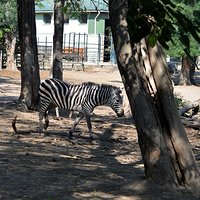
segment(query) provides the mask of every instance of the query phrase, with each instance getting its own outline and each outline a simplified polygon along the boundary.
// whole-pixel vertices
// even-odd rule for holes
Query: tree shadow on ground
[[[103,116],[100,120],[98,115],[94,115],[92,119],[94,126],[96,126],[95,133],[95,142],[90,142],[86,133],[86,122],[81,123],[72,141],[67,139],[67,133],[70,127],[66,118],[62,121],[50,120],[51,125],[47,131],[48,135],[42,135],[38,133],[32,133],[24,135],[19,135],[3,131],[0,132],[0,162],[1,166],[0,171],[0,198],[5,200],[16,199],[46,199],[50,200],[57,199],[65,200],[94,199],[146,199],[150,200],[159,199],[181,199],[185,200],[194,199],[199,199],[199,197],[190,195],[187,191],[181,190],[175,190],[162,186],[154,185],[146,182],[144,175],[144,170],[137,142],[137,137],[133,136],[135,133],[132,128],[132,119],[109,116]],[[7,127],[11,126],[10,121],[15,113],[15,105],[11,102],[6,102],[4,107],[0,116],[4,123],[9,122]],[[18,122],[25,127],[35,127],[38,123],[38,118],[35,113],[21,113],[22,117]],[[4,99],[3,103],[10,99]]]
[[[113,139],[116,138],[116,125],[110,125],[104,132],[97,136],[95,143],[87,141],[86,137],[74,137],[73,143],[69,142],[66,138],[63,131],[58,131],[46,136],[42,136],[38,134],[22,135],[12,135],[9,140],[5,140],[5,135],[1,134],[4,139],[0,143],[0,161],[1,165],[0,172],[0,194],[3,199],[60,199],[64,200],[79,199],[180,199],[190,199],[188,194],[177,192],[177,193],[168,188],[156,185],[149,184],[145,181],[141,158],[140,156],[134,158],[134,154],[137,149],[137,141],[127,140],[126,141]],[[119,157],[129,155],[133,158],[131,160],[125,159],[120,161]]]
[[[93,176],[87,179],[93,187],[89,189],[86,184],[83,189],[77,197],[81,199],[84,197],[84,194],[90,192],[86,195],[90,198],[96,197],[100,199],[105,199],[110,197],[115,198],[140,199],[177,199],[180,194],[181,190],[176,193],[172,188],[164,187],[150,183],[147,183],[144,176],[144,170],[142,166],[142,162],[141,158],[128,163],[121,163],[116,157],[123,155],[127,155],[131,153],[135,150],[133,145],[137,145],[133,141],[126,143],[125,141],[123,145],[130,146],[125,151],[121,151],[118,148],[117,142],[112,140],[114,135],[113,128],[114,128],[112,124],[111,127],[106,130],[98,140],[98,148],[91,149],[91,153],[94,155],[93,160],[96,162],[100,162],[102,166],[105,166],[105,170],[101,170],[97,169],[92,172]],[[102,159],[98,159],[99,155],[102,155],[102,150],[103,152],[106,148]],[[186,196],[181,199],[187,199],[191,195],[185,194]],[[120,151],[113,151],[117,149]]]

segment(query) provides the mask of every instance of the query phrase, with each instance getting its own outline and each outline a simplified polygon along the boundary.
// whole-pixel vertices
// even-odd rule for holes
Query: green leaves
[[[162,34],[162,29],[159,27],[155,25],[154,26],[151,31],[147,36],[147,40],[148,44],[152,47],[154,47],[156,43],[160,38]]]
[[[82,14],[85,10],[85,8],[83,8],[83,4],[82,0],[68,0],[70,1],[65,1],[65,4],[63,10],[65,14],[69,17],[74,18],[72,17],[76,18],[80,18],[81,12]]]
[[[1,28],[0,38],[2,38],[5,32],[11,32],[17,28],[17,9],[16,0],[7,1],[1,0],[0,1],[1,4],[0,9],[0,30]]]
[[[129,31],[133,42],[135,43],[139,42],[142,38],[147,36],[150,33],[151,29],[151,24],[148,23],[146,18],[145,17],[135,18],[131,17],[131,15],[129,15],[128,18],[127,17]]]
[[[130,33],[132,42],[136,43],[140,41],[144,37],[146,37],[149,45],[153,47],[158,40],[164,48],[168,49],[169,41],[173,41],[174,35],[177,35],[182,45],[180,45],[184,48],[187,54],[189,51],[191,40],[191,36],[200,44],[200,17],[200,2],[194,5],[189,6],[181,2],[183,1],[177,0],[129,0],[129,10],[127,18],[129,31]]]
[[[158,0],[152,0],[148,1],[142,0],[138,1],[130,0],[129,3],[129,10],[127,19],[128,23],[129,30],[131,34],[131,38],[133,39],[133,42],[139,42],[143,37],[147,37],[147,40],[151,46],[154,46],[158,40],[163,46],[167,47],[166,41],[169,41],[171,38],[171,33],[169,33],[169,30],[174,30],[174,28],[171,22],[167,17],[167,13],[166,6],[162,1]]]
[[[158,38],[157,37],[154,33],[150,33],[147,37],[147,41],[150,46],[153,47],[154,47],[156,43]]]
[[[0,40],[3,36],[3,32],[4,31],[0,30]]]

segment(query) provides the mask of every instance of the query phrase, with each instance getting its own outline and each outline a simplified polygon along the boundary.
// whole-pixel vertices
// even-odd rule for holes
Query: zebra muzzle
[[[124,110],[122,109],[121,111],[117,113],[118,118],[119,117],[123,117],[124,115]]]

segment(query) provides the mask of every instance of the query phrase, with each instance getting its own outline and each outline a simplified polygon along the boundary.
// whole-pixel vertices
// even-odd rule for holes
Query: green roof
[[[83,4],[86,8],[87,11],[95,11],[99,10],[108,11],[108,5],[102,0],[92,0],[94,1],[88,0],[83,0]]]
[[[108,5],[102,0],[82,0],[83,4],[82,2],[83,8],[86,8],[86,11],[108,11]],[[53,12],[54,5],[54,1],[52,0],[41,0],[41,1],[40,5],[36,5],[35,7],[36,13],[39,12]],[[41,5],[42,3],[42,7]]]
[[[39,4],[35,6],[35,11],[38,12],[52,12],[54,8],[54,1],[52,0],[41,0]]]

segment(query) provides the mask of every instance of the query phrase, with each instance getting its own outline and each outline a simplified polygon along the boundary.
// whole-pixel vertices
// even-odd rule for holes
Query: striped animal
[[[71,138],[74,131],[77,125],[83,117],[85,117],[91,140],[92,138],[92,128],[90,116],[96,106],[104,105],[109,106],[114,110],[118,117],[122,117],[124,115],[124,111],[122,108],[122,100],[121,91],[119,87],[109,85],[101,84],[97,84],[89,82],[76,85],[75,84],[71,84],[61,81],[57,79],[48,79],[41,83],[39,90],[40,99],[39,118],[39,123],[41,133],[43,129],[47,129],[49,123],[48,116],[48,110],[57,107],[61,108],[65,110],[74,111],[78,111],[78,114],[75,120],[73,125],[70,130],[69,134],[69,138]],[[43,118],[45,118],[45,124],[43,128]]]

